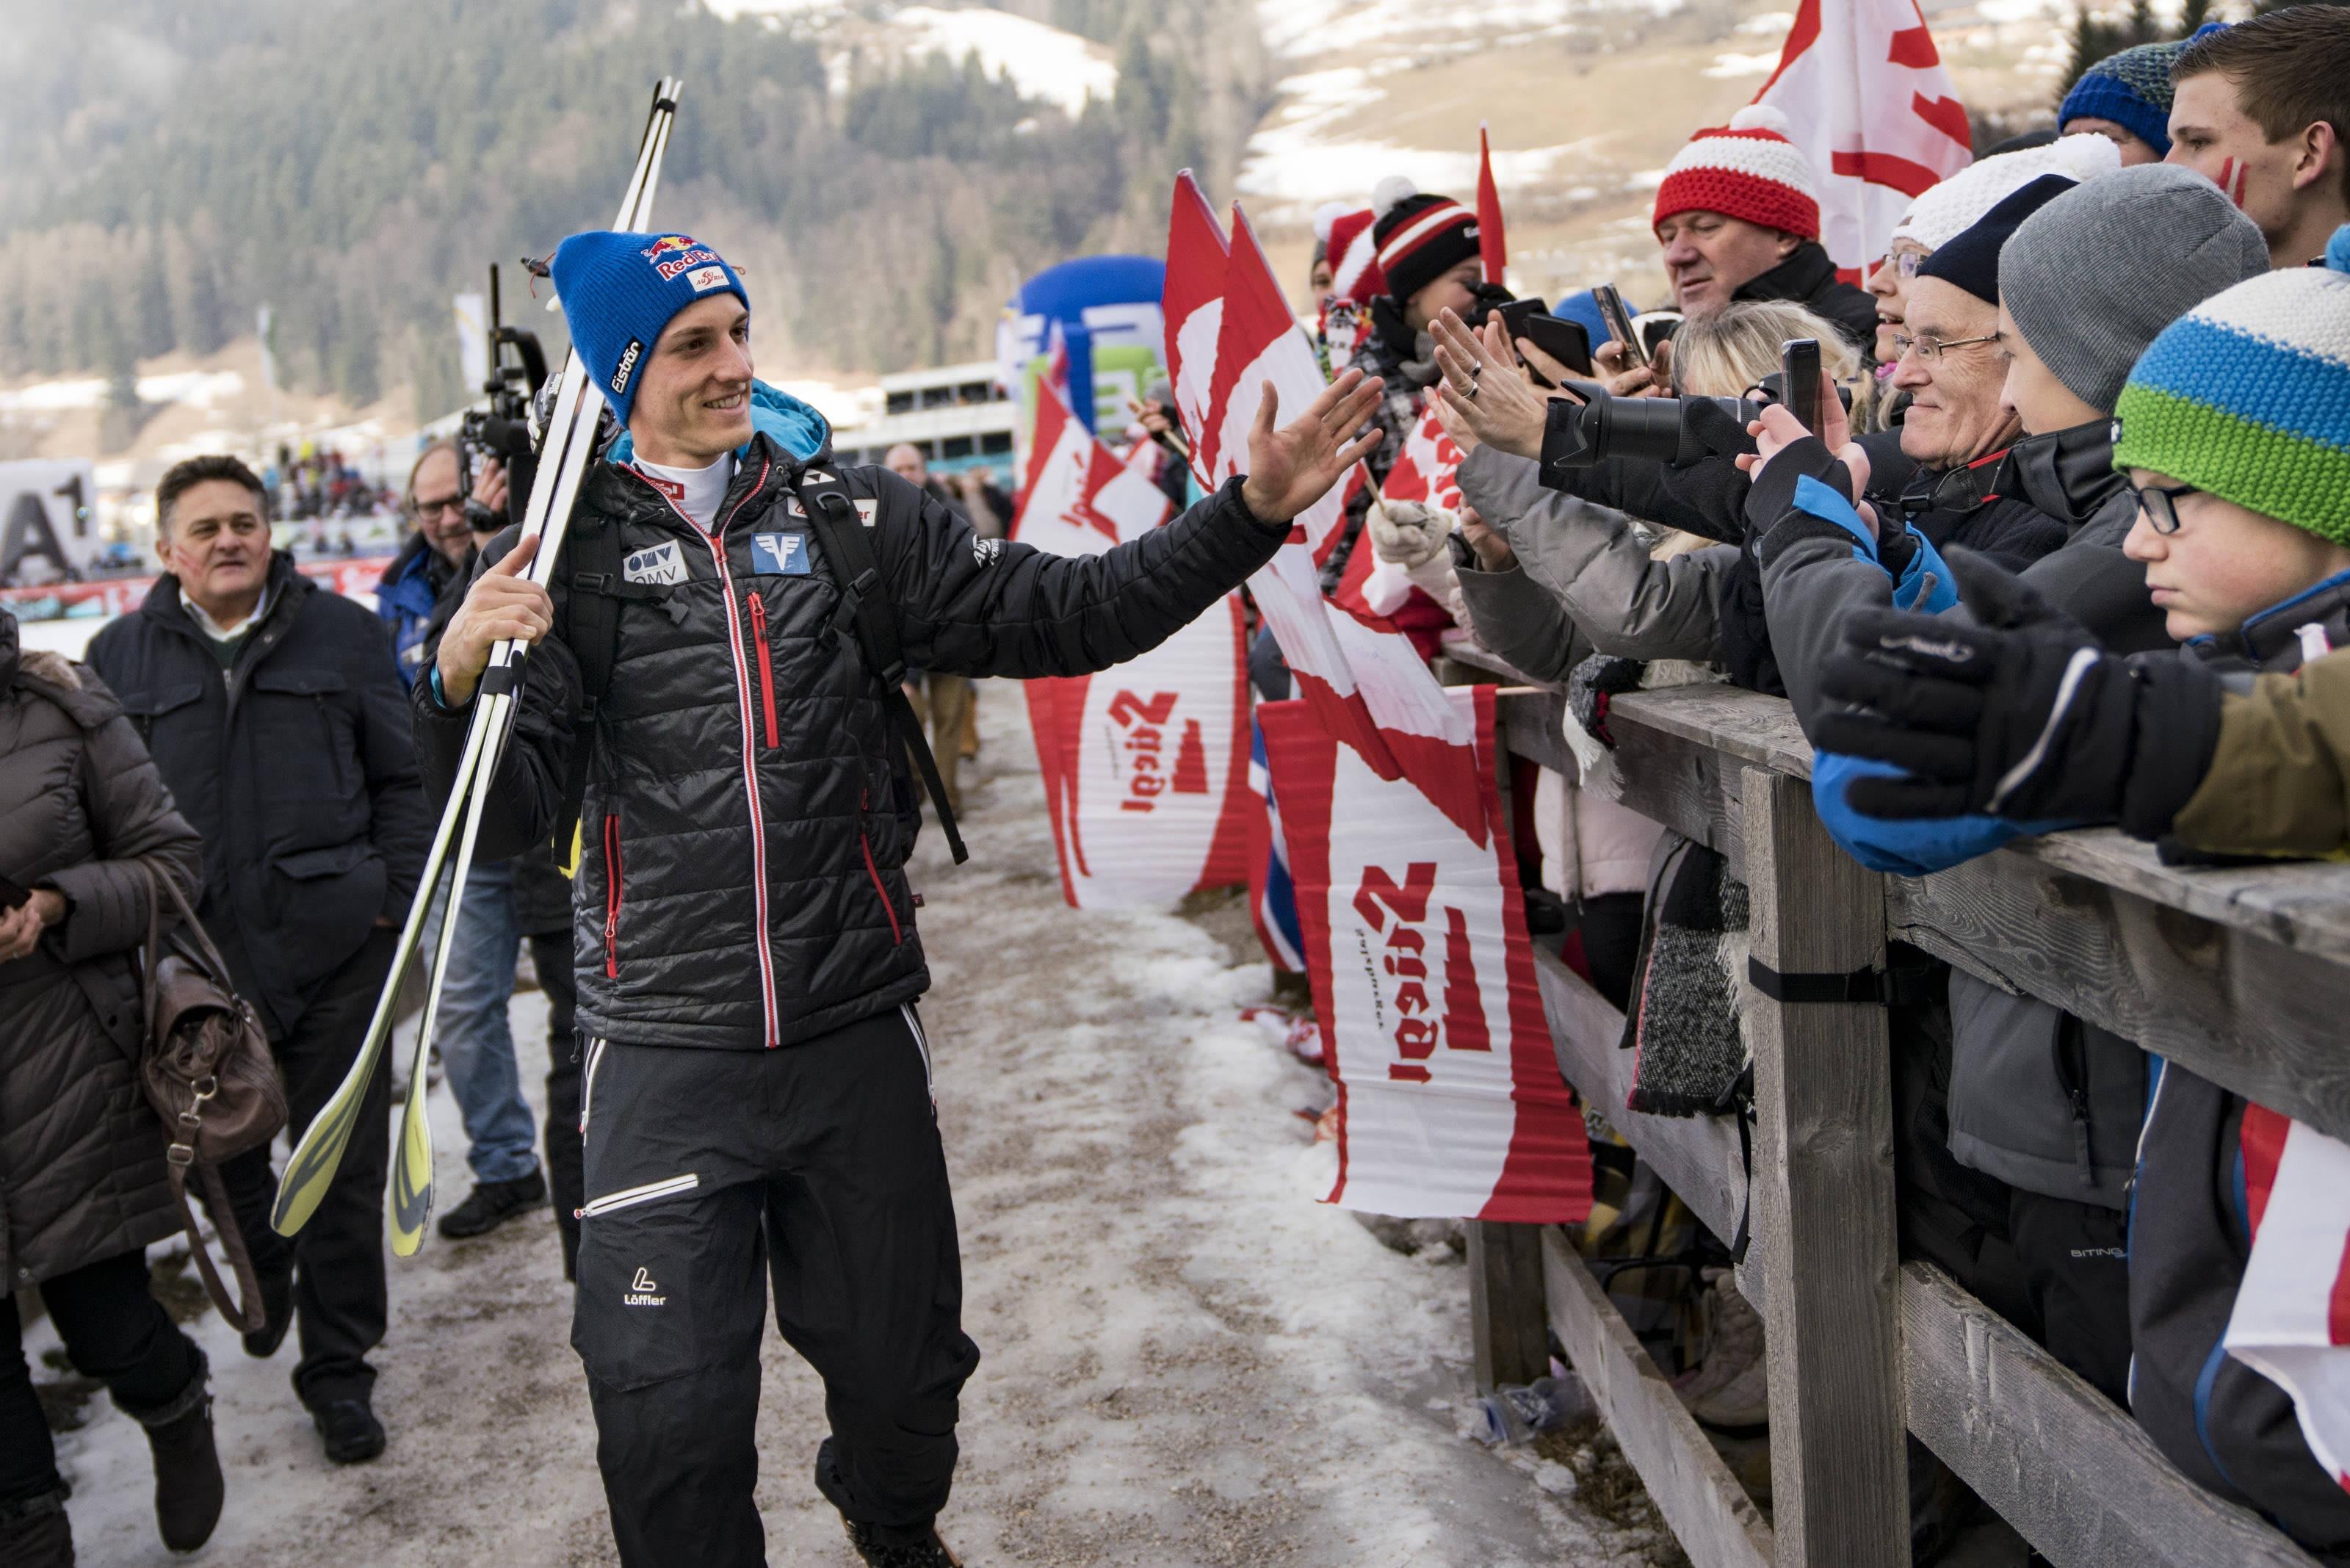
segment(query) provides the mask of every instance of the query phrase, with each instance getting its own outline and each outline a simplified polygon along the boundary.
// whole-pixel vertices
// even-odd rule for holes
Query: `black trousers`
[[[569,929],[528,937],[539,983],[549,1002],[547,1097],[543,1133],[550,1195],[559,1230],[566,1279],[574,1279],[580,1228],[577,1211],[584,1202],[580,1122],[581,1055],[575,1025],[577,990]]]
[[[151,1295],[144,1251],[137,1249],[57,1275],[41,1283],[42,1299],[77,1372],[104,1383],[119,1405],[130,1411],[159,1409],[182,1395],[197,1371],[196,1347]],[[22,1348],[22,1326],[15,1296],[0,1293],[0,1505],[62,1490],[51,1438]]]
[[[754,1501],[759,1352],[768,1286],[782,1335],[823,1377],[832,1437],[824,1443],[818,1486],[847,1516],[889,1527],[925,1524],[947,1501],[956,1454],[957,1397],[980,1355],[960,1328],[961,1279],[952,1207],[930,1088],[927,1047],[910,1007],[856,1023],[809,1042],[763,1053],[650,1047],[590,1040],[583,1085],[587,1203],[578,1260],[573,1340],[588,1372],[602,1471],[620,1559],[632,1568],[690,1563],[700,1568],[764,1564],[764,1531]]]
[[[294,1269],[296,1316],[301,1356],[291,1376],[295,1390],[307,1407],[370,1396],[376,1375],[365,1356],[383,1337],[388,1317],[382,1226],[390,1146],[390,1049],[380,1057],[340,1166],[315,1213],[296,1239],[280,1238],[268,1223],[277,1189],[266,1146],[224,1163],[222,1170],[237,1224],[260,1272]],[[397,948],[397,932],[380,929],[322,985],[312,1003],[272,1048],[287,1093],[289,1141],[299,1137],[341,1082],[356,1058]]]

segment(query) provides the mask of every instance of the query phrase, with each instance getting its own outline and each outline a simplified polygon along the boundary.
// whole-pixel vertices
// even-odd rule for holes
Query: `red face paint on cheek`
[[[2244,167],[2233,156],[2223,160],[2217,183],[2235,206],[2241,210],[2244,181]]]

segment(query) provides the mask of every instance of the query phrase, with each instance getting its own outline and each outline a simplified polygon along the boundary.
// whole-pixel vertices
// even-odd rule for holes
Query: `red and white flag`
[[[1778,66],[1753,101],[1773,105],[1790,120],[1789,140],[1807,155],[1818,178],[1823,244],[1845,276],[1854,280],[1882,258],[1894,226],[1913,198],[1970,162],[1970,126],[1916,0],[1801,0]]]
[[[1302,702],[1263,704],[1258,710],[1283,817],[1326,1065],[1336,1084],[1338,1169],[1324,1201],[1398,1217],[1454,1217],[1530,1222],[1575,1222],[1588,1216],[1592,1185],[1584,1121],[1560,1075],[1538,992],[1514,858],[1494,783],[1493,688],[1451,690],[1476,742],[1488,832],[1472,838],[1408,782],[1380,779],[1352,749],[1336,743]]]
[[[1304,697],[1331,734],[1347,742],[1381,778],[1409,777],[1444,814],[1482,843],[1485,829],[1477,798],[1471,729],[1409,640],[1383,620],[1333,607],[1322,594],[1316,568],[1336,543],[1351,478],[1295,519],[1291,541],[1249,583]],[[1199,235],[1198,223],[1214,223],[1187,176],[1177,182],[1166,290],[1170,358],[1199,391],[1189,400],[1178,382],[1177,402],[1204,481],[1212,485],[1245,470],[1248,436],[1269,381],[1277,398],[1277,419],[1299,415],[1326,387],[1313,350],[1240,208],[1229,241]],[[1211,293],[1222,296],[1211,358],[1202,353],[1202,338],[1178,343],[1193,323],[1205,320]]]
[[[2246,1210],[2252,1234],[2251,1249],[2223,1344],[2228,1352],[2283,1389],[2292,1397],[2302,1433],[2316,1459],[2350,1490],[2350,1145],[2253,1103],[2245,1110],[2240,1132]]]
[[[1177,176],[1170,215],[1162,306],[1166,362],[1179,420],[1188,435],[1194,472],[1205,485],[1213,472],[1231,381],[1216,382],[1229,247],[1222,228],[1189,170]]]
[[[1507,256],[1502,209],[1492,167],[1487,127],[1480,122],[1480,163],[1476,194],[1479,245],[1483,282],[1498,285],[1503,283]]]
[[[1091,676],[1024,681],[1067,902],[1077,908],[1160,907],[1201,888],[1245,883],[1251,815],[1263,811],[1248,778],[1250,739],[1242,606],[1235,593],[1163,642],[1132,659]],[[1040,384],[1035,441],[1014,536],[1041,549],[1074,556],[1098,554],[1162,524],[1171,511],[1164,493],[1107,450],[1070,411],[1065,397],[1047,380]]]

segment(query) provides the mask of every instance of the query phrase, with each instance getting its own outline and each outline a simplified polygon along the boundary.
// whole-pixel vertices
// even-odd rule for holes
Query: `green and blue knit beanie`
[[[2170,68],[2188,40],[2176,40],[2136,46],[2091,65],[2064,99],[2056,117],[2060,129],[2080,117],[2094,117],[2114,121],[2145,140],[2164,157],[2172,147],[2167,123],[2174,101]]]
[[[574,346],[622,426],[628,424],[642,367],[670,320],[698,298],[731,291],[748,311],[751,302],[734,270],[708,246],[688,236],[672,234],[589,231],[571,234],[556,248],[549,270]]]
[[[2148,469],[2342,545],[2350,545],[2350,224],[2334,234],[2323,265],[2281,269],[2246,280],[2203,302],[2162,331],[2138,360],[2118,399],[2113,451],[2116,469]]]

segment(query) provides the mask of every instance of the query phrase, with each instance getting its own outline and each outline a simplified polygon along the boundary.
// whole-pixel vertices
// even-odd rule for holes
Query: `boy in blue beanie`
[[[602,1470],[621,1563],[736,1568],[766,1561],[754,1493],[760,1335],[769,1282],[781,1333],[824,1376],[832,1430],[816,1450],[816,1479],[867,1563],[911,1568],[953,1563],[933,1524],[952,1480],[958,1395],[980,1355],[960,1326],[960,1263],[925,1037],[912,1004],[929,984],[905,867],[915,828],[898,689],[905,665],[971,676],[1079,675],[1134,658],[1217,604],[1282,546],[1296,517],[1378,441],[1359,431],[1382,387],[1350,371],[1280,431],[1268,397],[1248,441],[1251,471],[1152,534],[1086,559],[984,539],[940,502],[881,467],[838,468],[820,414],[753,380],[748,292],[715,249],[685,234],[587,233],[565,240],[551,266],[577,354],[628,433],[586,473],[554,595],[519,575],[533,549],[494,540],[413,701],[419,747],[439,796],[448,795],[491,647],[510,636],[531,641],[515,731],[488,790],[480,852],[502,858],[549,839],[573,779],[580,780],[577,940],[585,1179],[573,1337],[588,1374]],[[888,663],[875,622],[893,626],[901,664]],[[582,665],[608,672],[583,702]]]
[[[2168,124],[2172,104],[2171,66],[2185,47],[2185,39],[2146,44],[2121,51],[2092,65],[2066,94],[2056,115],[2060,135],[2091,133],[2106,136],[2119,147],[2123,167],[2161,162],[2172,147]]]

